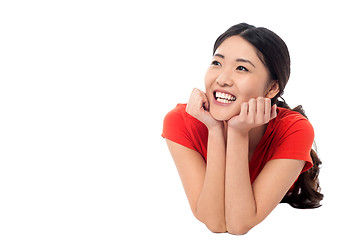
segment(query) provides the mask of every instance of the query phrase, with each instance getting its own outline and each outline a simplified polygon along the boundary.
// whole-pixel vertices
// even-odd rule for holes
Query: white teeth
[[[233,101],[225,100],[227,99],[217,98],[217,101],[223,103],[230,103]]]
[[[220,92],[216,92],[215,94],[216,98],[217,101],[223,103],[230,103],[236,100],[236,99],[237,98],[232,95],[225,93]]]

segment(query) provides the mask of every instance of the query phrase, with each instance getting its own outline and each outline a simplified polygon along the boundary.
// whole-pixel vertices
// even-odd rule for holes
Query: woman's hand
[[[228,121],[228,129],[231,128],[243,133],[248,133],[251,129],[262,125],[267,123],[271,120],[277,116],[277,106],[275,105],[271,106],[271,99],[267,98],[259,97],[256,99],[252,98],[247,102],[242,103],[241,110],[240,114],[233,117]]]
[[[208,129],[215,127],[221,127],[223,126],[223,122],[215,120],[211,115],[209,111],[209,102],[207,97],[206,94],[198,89],[194,88],[191,95],[186,108],[186,112],[200,121],[206,125]]]

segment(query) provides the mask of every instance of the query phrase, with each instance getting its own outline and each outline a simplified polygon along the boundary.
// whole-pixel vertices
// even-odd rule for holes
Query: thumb
[[[271,112],[271,118],[269,119],[274,119],[277,115],[277,106],[275,103],[272,107]]]
[[[208,112],[209,110],[209,102],[207,97],[205,93],[203,92],[201,92],[200,98],[201,96],[202,105],[203,109]]]

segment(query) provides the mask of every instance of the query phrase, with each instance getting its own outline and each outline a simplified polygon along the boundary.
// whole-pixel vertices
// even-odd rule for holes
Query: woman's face
[[[267,97],[271,98],[277,94],[278,90],[278,86],[276,82],[269,81],[269,74],[267,69],[258,57],[256,48],[240,36],[231,36],[225,40],[217,49],[212,59],[211,64],[206,73],[205,82],[206,94],[208,98],[210,112],[213,117],[218,120],[227,120],[240,113],[241,105],[243,102],[247,102],[252,98],[263,97]]]

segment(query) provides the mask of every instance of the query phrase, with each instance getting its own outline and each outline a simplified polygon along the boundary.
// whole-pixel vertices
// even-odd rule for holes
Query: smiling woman
[[[314,136],[313,128],[300,106],[291,110],[284,101],[278,101],[287,83],[290,73],[290,60],[286,44],[276,34],[269,30],[242,23],[230,28],[218,38],[214,46],[213,57],[205,76],[205,92],[194,89],[187,104],[178,104],[176,108],[169,112],[164,119],[163,134],[175,163],[184,187],[193,214],[213,232],[228,232],[232,234],[244,234],[267,217],[279,202],[287,202],[296,208],[312,208],[319,207],[323,196],[320,192],[318,176],[320,161],[312,148]]]

